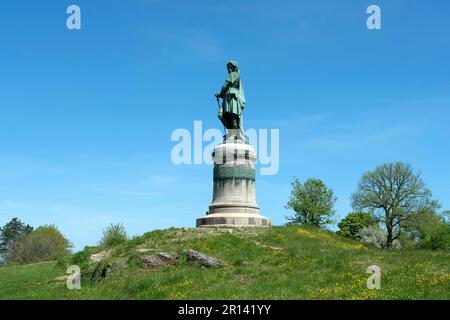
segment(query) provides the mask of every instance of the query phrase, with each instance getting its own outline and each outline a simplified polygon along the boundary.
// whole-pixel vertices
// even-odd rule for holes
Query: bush
[[[369,213],[361,212],[351,212],[343,219],[339,222],[338,227],[341,229],[337,233],[341,235],[352,239],[359,240],[360,238],[359,231],[366,227],[372,226],[376,224],[376,222],[373,218]]]
[[[27,234],[33,231],[33,227],[24,223],[17,218],[13,218],[0,229],[0,263],[2,263],[4,259],[9,246],[18,238],[22,235]]]
[[[26,264],[44,261],[49,261],[58,260],[70,254],[70,250],[71,244],[54,225],[45,225],[47,226],[42,226],[31,232],[20,236],[9,246],[6,255],[6,262],[12,264]]]
[[[367,246],[376,248],[383,249],[387,247],[387,233],[378,226],[376,225],[372,225],[361,229],[359,233],[360,242]],[[401,244],[399,240],[394,240],[392,243],[392,247],[397,249],[401,248]]]
[[[288,224],[297,224],[323,227],[333,222],[331,218],[335,212],[333,208],[337,199],[334,195],[333,191],[325,185],[325,183],[319,179],[307,179],[303,184],[296,178],[292,184],[291,196],[285,208],[290,208],[295,211],[295,215],[291,217],[286,217],[288,221]]]
[[[426,249],[437,250],[439,249],[444,250],[450,249],[450,224],[445,217],[450,215],[449,211],[441,214],[433,211],[428,211],[426,212],[422,212],[416,215],[405,224],[404,228],[407,235],[418,247]]]
[[[120,224],[112,224],[106,228],[103,232],[103,236],[101,240],[99,245],[102,247],[111,247],[116,246],[125,242],[128,238],[126,231],[123,224],[119,223]]]
[[[431,230],[427,230],[423,233],[421,238],[419,241],[419,247],[434,250],[439,250],[437,249],[446,250],[450,250],[450,224],[446,223],[441,223],[432,227]]]
[[[86,264],[90,261],[90,256],[96,251],[96,247],[90,246],[85,246],[83,250],[75,253],[76,254],[73,254],[70,260],[70,265],[75,265],[82,266]]]

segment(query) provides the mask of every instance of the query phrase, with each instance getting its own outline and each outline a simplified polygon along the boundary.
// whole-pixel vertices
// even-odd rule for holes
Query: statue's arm
[[[226,97],[225,96],[225,95],[229,89],[230,85],[231,87],[231,82],[227,81],[229,80],[227,79],[219,92],[216,93],[216,96],[222,98]]]

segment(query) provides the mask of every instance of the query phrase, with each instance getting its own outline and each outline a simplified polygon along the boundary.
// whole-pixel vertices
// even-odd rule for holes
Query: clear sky
[[[214,92],[222,85],[226,75],[225,63],[232,58],[239,62],[247,100],[245,127],[280,129],[280,171],[274,176],[257,176],[257,198],[262,214],[271,217],[275,225],[280,225],[291,212],[283,207],[288,200],[292,178],[321,178],[337,194],[337,219],[352,210],[349,199],[363,173],[385,162],[403,161],[411,164],[446,209],[450,209],[450,4],[447,0],[343,1],[156,1],[133,0],[123,1],[30,1],[16,0],[0,4],[0,226],[16,216],[34,226],[55,223],[77,248],[97,243],[108,223],[122,222],[131,236],[158,228],[195,226],[195,219],[205,214],[212,197],[212,167],[207,165],[175,166],[171,160],[171,133],[178,128],[193,130],[194,120],[203,121],[203,128],[220,128]],[[82,30],[69,31],[66,27],[66,7],[74,3],[81,7]],[[367,30],[368,4],[379,4],[382,14],[382,30]]]

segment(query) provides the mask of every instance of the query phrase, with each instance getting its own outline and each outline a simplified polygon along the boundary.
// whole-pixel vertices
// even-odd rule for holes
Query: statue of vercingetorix
[[[226,129],[222,141],[218,142],[211,154],[214,165],[213,174],[213,194],[212,201],[205,216],[196,219],[196,227],[212,226],[263,227],[270,227],[272,223],[270,218],[260,215],[259,207],[256,201],[255,181],[257,153],[243,132],[243,112],[245,105],[244,92],[240,76],[238,64],[234,61],[228,61],[227,66],[228,73],[225,83],[219,92],[215,94],[219,103],[219,112],[218,116]],[[223,99],[222,104],[218,99]]]
[[[224,99],[220,107],[218,116],[226,129],[239,129],[243,130],[243,118],[242,114],[245,107],[245,99],[243,87],[240,77],[239,68],[236,61],[228,61],[227,66],[228,74],[225,82],[220,91],[215,94],[219,102],[219,98]]]

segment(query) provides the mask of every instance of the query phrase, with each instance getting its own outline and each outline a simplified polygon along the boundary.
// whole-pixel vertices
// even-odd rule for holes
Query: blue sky
[[[169,155],[175,143],[170,140],[172,131],[178,128],[193,130],[193,121],[202,120],[204,129],[220,127],[214,93],[225,80],[227,60],[232,59],[239,61],[246,92],[245,125],[251,128],[280,129],[280,171],[274,176],[257,176],[257,199],[263,213],[279,226],[291,212],[283,207],[288,200],[292,178],[319,177],[336,192],[338,219],[351,210],[349,199],[362,173],[380,164],[397,160],[411,163],[446,209],[450,209],[450,37],[450,3],[446,1],[323,1],[143,1],[18,1],[1,4],[0,14],[0,226],[16,216],[34,226],[54,223],[79,249],[100,239],[103,228],[112,222],[123,222],[131,236],[158,228],[195,226],[195,218],[203,215],[211,201],[213,167],[206,165],[174,166]],[[66,7],[71,4],[80,5],[82,12],[82,30],[70,31],[66,28]],[[368,4],[380,5],[382,13],[382,30],[369,31],[366,26]]]

